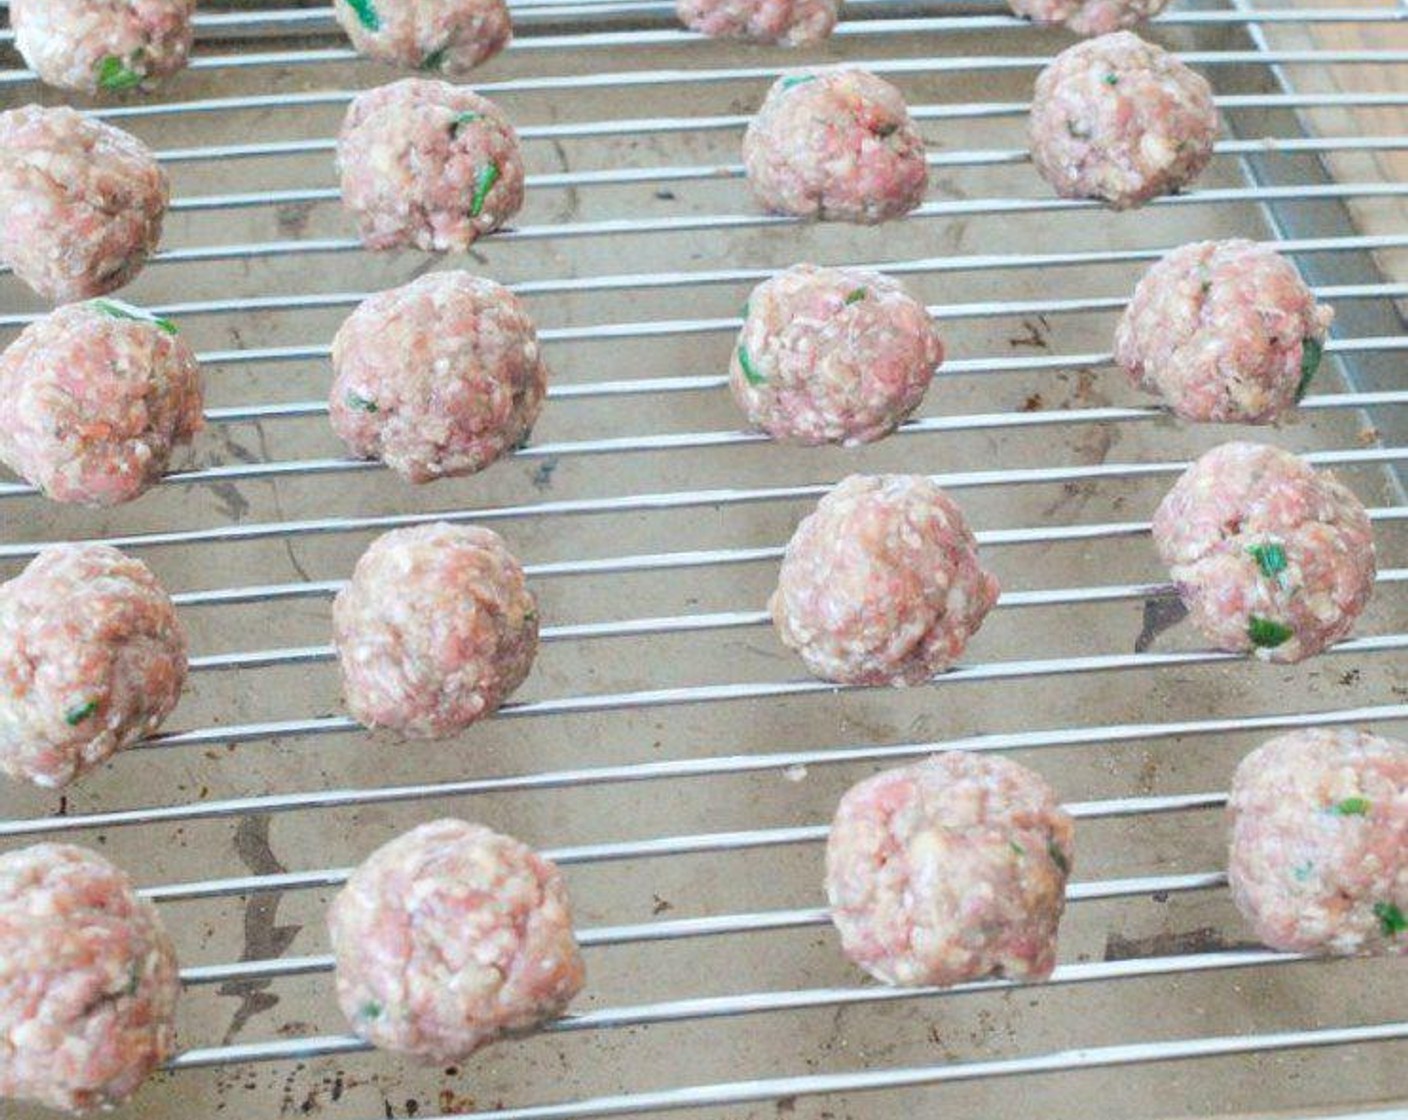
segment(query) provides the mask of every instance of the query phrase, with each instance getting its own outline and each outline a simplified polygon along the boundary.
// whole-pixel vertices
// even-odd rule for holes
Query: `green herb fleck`
[[[417,68],[424,72],[439,71],[448,53],[448,45],[440,48],[425,56]]]
[[[1366,816],[1370,813],[1371,802],[1363,797],[1356,796],[1343,799],[1332,806],[1330,810],[1333,814],[1341,816]]]
[[[71,726],[76,726],[89,718],[97,712],[100,703],[95,699],[69,709],[65,714],[65,722]]]
[[[142,972],[141,961],[133,962],[129,968],[128,981],[123,993],[131,997],[136,994],[140,986]]]
[[[1069,860],[1064,852],[1052,839],[1047,844],[1047,853],[1049,857],[1056,865],[1063,875],[1068,875],[1071,869]]]
[[[808,74],[803,74],[799,75],[790,75],[781,79],[781,86],[784,90],[816,80],[816,75]]]
[[[860,287],[850,292],[845,298],[845,304],[848,305],[854,304],[864,299],[868,293],[866,287]]]
[[[1284,548],[1281,544],[1274,542],[1253,545],[1248,548],[1249,553],[1257,563],[1264,575],[1270,578],[1277,578],[1287,569],[1288,563]]]
[[[538,621],[538,614],[536,610],[530,609],[524,612],[523,619],[525,623],[532,623]]]
[[[1296,392],[1295,398],[1297,402],[1303,399],[1307,392],[1311,382],[1320,365],[1323,355],[1323,345],[1319,340],[1312,337],[1305,337],[1302,341],[1301,376]]]
[[[358,1012],[360,1018],[369,1019],[374,1019],[380,1017],[383,1011],[382,1005],[378,1002],[374,1000],[370,1000],[361,1005]]]
[[[1276,648],[1283,644],[1294,636],[1294,632],[1289,626],[1277,621],[1252,615],[1249,621],[1248,634],[1254,646],[1261,648]]]
[[[1308,860],[1292,869],[1292,875],[1295,880],[1302,883],[1307,882],[1311,876],[1314,866],[1312,861]]]
[[[500,176],[499,166],[491,162],[480,169],[478,173],[469,211],[471,217],[477,217],[481,214],[489,192]]]
[[[740,344],[737,350],[737,354],[740,366],[748,383],[755,386],[766,385],[766,377],[759,373],[753,364],[745,346]]]
[[[898,122],[887,122],[875,128],[874,133],[878,138],[885,139],[893,135],[899,130],[900,126]]]
[[[1103,77],[1104,83],[1112,87],[1118,85],[1119,81],[1118,75],[1112,72],[1108,72]]]
[[[457,136],[463,125],[482,119],[482,115],[473,111],[465,111],[455,115],[452,122],[451,133]]]
[[[379,407],[375,401],[364,397],[354,391],[348,391],[345,395],[345,402],[350,409],[367,413],[375,413],[379,412]]]
[[[145,78],[144,74],[131,69],[118,56],[107,56],[98,64],[97,83],[101,89],[115,92],[128,90],[139,86]]]
[[[1024,857],[1027,853],[1026,849],[1023,845],[1016,841],[1009,841],[1009,846],[1013,853],[1020,857]]]
[[[1378,902],[1373,907],[1373,913],[1378,918],[1383,935],[1389,938],[1408,931],[1408,918],[1396,904],[1385,902]]]
[[[381,30],[381,21],[372,0],[347,0],[348,5],[358,17],[363,26],[372,31]]]
[[[167,334],[174,335],[179,333],[175,324],[170,320],[149,314],[125,303],[108,299],[95,299],[89,302],[109,317],[145,322],[155,325]]]

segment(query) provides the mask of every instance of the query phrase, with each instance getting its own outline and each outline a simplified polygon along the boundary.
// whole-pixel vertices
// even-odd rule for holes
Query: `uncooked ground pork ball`
[[[157,80],[185,68],[193,39],[192,17],[196,0],[11,0],[10,15],[17,48],[26,61],[47,84],[80,92],[119,91],[154,85]]]
[[[519,211],[524,197],[524,171],[516,133],[496,105],[468,89],[429,79],[407,79],[362,93],[352,103],[341,130],[336,152],[344,204],[357,219],[364,244],[375,250],[410,245],[429,251],[466,250],[479,237],[499,228]]]
[[[45,843],[0,855],[0,1041],[0,1097],[32,1101],[54,1108],[81,1111],[118,1105],[133,1095],[148,1075],[172,1054],[175,1042],[174,1013],[180,986],[174,949],[152,904],[136,895],[129,877],[97,853],[73,845]]]
[[[0,259],[37,293],[59,304],[115,291],[136,276],[158,244],[169,195],[168,179],[149,149],[136,138],[101,121],[88,119],[66,107],[47,109],[32,105],[0,113]]]
[[[1073,860],[1073,825],[1044,779],[1022,765],[994,755],[948,752],[911,766],[885,771],[852,787],[842,798],[827,841],[826,886],[832,916],[848,958],[883,983],[905,986],[955,984],[991,976],[1036,980],[1047,978],[1054,969],[1058,928],[1065,904],[1065,885]]]
[[[1158,14],[1167,4],[1169,0],[1008,0],[1014,14],[1041,24],[1061,24],[1073,33],[1085,36],[1098,36],[1134,26]]]
[[[172,602],[147,566],[107,545],[59,544],[43,550],[18,577],[0,585],[0,772],[47,787],[60,787],[156,730],[178,703],[187,670],[187,639]]]
[[[1197,628],[1220,650],[1254,652],[1259,658],[1279,662],[1299,662],[1348,635],[1371,595],[1377,570],[1371,525],[1363,506],[1330,472],[1318,472],[1291,453],[1266,445],[1234,441],[1205,453],[1182,476],[1158,507],[1153,520],[1153,539]]]
[[[1173,193],[1188,185],[1210,162],[1219,125],[1210,84],[1175,57],[1129,32],[1119,32],[1076,44],[1062,52],[1037,78],[1029,125],[1032,155],[1038,170],[1063,198],[1100,198],[1116,209],[1136,207],[1156,196]]]
[[[713,37],[736,38],[794,46],[809,45],[823,41],[830,35],[838,19],[839,0],[677,0],[676,9],[680,20],[690,29]]]
[[[353,874],[330,908],[328,922],[336,965],[336,989],[340,1006],[357,1034],[378,1047],[437,1063],[457,1061],[504,1035],[526,1032],[561,1014],[584,984],[585,970],[573,933],[571,909],[565,885],[556,866],[519,841],[476,824],[444,819],[421,825],[378,849]]]
[[[492,713],[526,678],[536,652],[538,635],[537,607],[519,565],[501,538],[491,530],[436,523],[395,530],[378,538],[359,559],[349,585],[337,595],[334,605],[334,628],[348,708],[366,726],[391,728],[416,737],[447,736]]]
[[[414,482],[477,472],[525,440],[541,410],[548,378],[532,322],[515,294],[497,283],[462,272],[438,272],[367,299],[346,321],[333,341],[334,380],[329,401],[332,426],[357,456],[380,459]]]
[[[1115,358],[1137,385],[1160,396],[1173,413],[1187,420],[1253,424],[1270,422],[1296,405],[1318,367],[1333,310],[1319,306],[1292,264],[1268,248],[1246,240],[1194,243],[1178,248],[1154,265],[1140,282],[1115,334]]]
[[[1408,744],[1352,730],[1312,729],[1276,737],[1246,757],[1236,772],[1230,798],[1231,837],[1228,873],[1234,901],[1261,940],[1275,949],[1312,953],[1408,955]]]
[[[0,460],[56,501],[107,506],[135,499],[161,477],[176,447],[188,443],[203,426],[201,379],[195,355],[171,323],[114,300],[101,299],[62,307],[27,327],[0,357]]]
[[[923,140],[911,120],[902,95],[893,85],[861,69],[842,68],[784,75],[773,86],[747,129],[742,148],[748,182],[760,202],[770,211],[801,216],[873,224],[902,215],[921,204],[929,181]]]
[[[750,294],[745,321],[731,361],[730,390],[751,423],[778,440],[810,445],[829,443],[852,445],[874,441],[892,432],[919,406],[945,351],[925,306],[907,294],[900,282],[875,272],[801,264],[764,281]]]
[[[334,14],[359,52],[393,65],[461,77],[500,52],[512,38],[510,14],[505,0],[334,0]]]
[[[777,589],[768,605],[781,642],[797,651],[813,675],[839,683],[914,685],[922,682],[955,662],[999,596],[998,580],[979,566],[976,541],[956,503],[929,479],[917,475],[855,476],[848,477],[822,499],[813,513],[803,520],[785,550]]]

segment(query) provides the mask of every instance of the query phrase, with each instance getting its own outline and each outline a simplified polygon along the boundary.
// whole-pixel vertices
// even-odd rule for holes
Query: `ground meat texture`
[[[103,544],[63,544],[44,549],[17,578],[0,585],[0,772],[47,787],[60,787],[158,729],[177,704],[187,672],[187,639],[172,602],[145,564]]]
[[[1031,151],[1037,169],[1062,197],[1100,199],[1117,209],[1136,207],[1157,196],[1176,192],[1191,183],[1210,161],[1219,125],[1209,83],[1170,54],[1129,32],[1117,32],[1080,43],[1060,53],[1037,79],[1029,125]]]
[[[131,1097],[150,1073],[174,1052],[174,1013],[180,986],[174,949],[152,903],[138,897],[128,876],[97,853],[67,844],[43,844],[0,854],[0,1096],[77,1112],[117,1105]]]
[[[742,39],[793,46],[809,45],[823,41],[830,35],[838,19],[839,0],[677,0],[676,9],[680,20],[691,29],[709,36]]]
[[[760,284],[750,295],[744,322],[731,362],[730,388],[750,423],[778,440],[809,445],[835,443],[854,445],[874,441],[894,431],[919,405],[944,355],[942,342],[924,306],[906,293],[900,282],[867,270],[829,268],[799,264]]]
[[[476,472],[523,443],[541,411],[548,375],[531,321],[516,295],[497,283],[462,272],[439,272],[367,299],[343,325],[333,343],[334,380],[330,400],[331,424],[356,456],[381,459],[414,483]]]
[[[1348,635],[1372,593],[1377,568],[1370,522],[1360,501],[1329,472],[1318,472],[1295,456],[1272,446],[1234,441],[1211,450],[1194,463],[1160,504],[1153,520],[1153,539],[1196,626],[1217,649],[1253,653],[1272,662],[1299,662]]]
[[[1017,16],[1042,24],[1062,25],[1075,34],[1086,36],[1099,36],[1134,26],[1157,15],[1167,4],[1169,0],[1009,0],[1010,7]]]
[[[1073,825],[1044,779],[1029,769],[998,756],[948,752],[911,766],[885,771],[852,787],[842,799],[828,837],[825,887],[846,957],[882,982],[900,986],[951,985],[993,976],[1025,980],[1044,980],[1054,969],[1058,926],[1065,906],[1065,885],[1073,860]]]
[[[537,608],[520,566],[497,534],[486,529],[435,523],[392,531],[377,539],[359,560],[349,585],[338,594],[334,604],[334,630],[348,708],[366,726],[392,728],[410,736],[427,738],[451,735],[493,712],[526,678],[536,652],[538,636]]]
[[[203,426],[201,380],[195,356],[171,323],[114,300],[103,299],[64,306],[27,327],[0,357],[0,460],[54,500],[105,507],[134,499],[162,476],[176,447],[188,443]]]
[[[1295,406],[1318,368],[1333,310],[1319,306],[1293,265],[1270,249],[1246,240],[1186,244],[1157,262],[1140,282],[1115,334],[1115,358],[1137,385],[1160,396],[1174,414],[1191,421],[1258,424],[1272,421]]]
[[[847,478],[821,500],[814,512],[804,519],[785,550],[778,587],[768,606],[781,641],[800,654],[811,674],[837,683],[914,685],[922,682],[955,662],[999,596],[998,580],[979,566],[976,541],[956,503],[931,481],[919,475],[857,476]]]
[[[381,847],[356,869],[329,909],[328,923],[336,964],[336,987],[339,1004],[357,1034],[378,1047],[435,1063],[458,1061],[501,1036],[526,1032],[561,1014],[584,984],[585,970],[574,936],[568,894],[557,867],[522,843],[480,825],[446,818],[422,825]]]
[[[16,45],[26,62],[47,84],[89,94],[151,87],[157,80],[185,68],[193,40],[192,18],[196,0],[11,0],[10,15]]]
[[[65,108],[47,109],[32,105],[0,113],[0,259],[39,295],[61,304],[111,292],[127,284],[141,269],[159,242],[169,191],[167,178],[148,148],[128,133]]]
[[[1248,755],[1236,771],[1230,798],[1230,845],[1228,873],[1234,902],[1262,941],[1273,948],[1308,953],[1408,955],[1408,744],[1353,730],[1311,729],[1277,737]]]
[[[517,135],[496,105],[467,89],[428,79],[408,79],[365,92],[352,101],[336,149],[343,200],[358,222],[363,242],[374,250],[410,245],[429,251],[467,250],[476,239],[501,227],[518,212],[523,202],[524,172]]]
[[[893,85],[867,72],[852,67],[787,75],[776,82],[748,127],[742,148],[748,182],[760,202],[771,211],[799,216],[873,224],[903,215],[921,204],[929,181],[923,140],[911,120],[902,95]]]
[[[397,66],[461,77],[500,52],[512,38],[510,14],[505,0],[333,0],[334,14],[358,51],[373,58]]]

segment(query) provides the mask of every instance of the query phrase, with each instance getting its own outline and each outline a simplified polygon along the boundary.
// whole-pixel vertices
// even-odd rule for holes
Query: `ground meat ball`
[[[786,548],[777,590],[768,604],[781,641],[798,652],[813,675],[839,683],[912,685],[920,683],[955,662],[999,596],[998,580],[979,566],[976,541],[956,503],[931,481],[919,475],[855,476],[843,480],[800,525]]]
[[[381,459],[413,482],[477,472],[525,441],[542,408],[547,376],[533,324],[517,298],[502,285],[461,272],[439,272],[367,299],[343,325],[333,343],[334,380],[330,400],[331,424],[356,456]]]
[[[1175,415],[1194,421],[1268,423],[1296,405],[1317,369],[1333,311],[1319,306],[1293,266],[1270,249],[1244,239],[1183,245],[1154,265],[1139,284],[1115,334],[1115,358],[1137,385],[1160,396]]]
[[[801,216],[873,224],[903,215],[922,203],[928,178],[923,141],[911,120],[902,95],[893,85],[867,72],[849,67],[788,75],[776,81],[748,128],[743,142],[743,157],[749,184],[760,202],[770,211]]]
[[[1008,0],[1014,14],[1041,24],[1063,25],[1073,33],[1086,36],[1097,36],[1134,26],[1157,15],[1167,4],[1169,0]]]
[[[176,447],[188,443],[203,426],[201,380],[195,356],[173,325],[112,299],[64,306],[27,327],[0,357],[0,460],[56,501],[108,506],[134,499],[162,476]]]
[[[467,89],[428,79],[408,79],[365,92],[353,101],[342,128],[337,151],[343,201],[358,221],[363,242],[374,250],[410,245],[429,251],[467,250],[478,237],[496,230],[515,215],[523,203],[524,173],[517,135],[496,105]]]
[[[185,68],[193,40],[192,18],[196,0],[11,0],[10,15],[17,48],[30,67],[48,84],[88,94],[153,86],[157,80]]]
[[[120,1104],[132,1095],[150,1073],[173,1053],[175,1041],[174,1014],[180,986],[174,949],[152,904],[136,895],[129,877],[95,852],[66,844],[41,844],[0,855],[0,1041],[0,1097],[34,1101],[53,1108],[81,1111]]]
[[[752,291],[729,373],[732,393],[750,422],[778,440],[810,445],[829,443],[852,445],[874,441],[892,432],[919,406],[944,353],[943,344],[923,304],[910,297],[899,282],[869,270],[827,268],[802,263],[768,279]]]
[[[1029,126],[1032,155],[1038,170],[1063,198],[1100,198],[1116,209],[1136,207],[1156,196],[1176,192],[1191,183],[1210,161],[1219,125],[1209,83],[1170,54],[1129,32],[1118,32],[1077,44],[1060,53],[1037,79]]]
[[[676,7],[679,18],[690,29],[713,37],[736,38],[795,46],[809,45],[823,41],[830,35],[838,19],[839,0],[677,0]]]
[[[1408,751],[1408,744],[1352,730],[1315,729],[1295,732],[1273,739],[1243,759],[1235,775],[1230,802],[1231,835],[1228,873],[1234,901],[1259,938],[1274,949],[1313,953],[1408,955]]]
[[[156,730],[177,705],[187,671],[186,636],[172,602],[146,565],[103,544],[63,544],[44,549],[17,578],[0,585],[0,772],[47,787],[60,787]]]
[[[32,105],[0,113],[0,259],[40,295],[61,304],[113,291],[128,283],[141,269],[158,244],[169,193],[168,180],[149,149],[128,133],[65,108],[46,109]]]
[[[529,1031],[562,1013],[584,984],[585,970],[573,933],[570,902],[558,868],[522,843],[480,825],[446,818],[422,825],[381,847],[356,869],[330,908],[328,922],[335,960],[338,1003],[356,1032],[375,1046],[440,1064],[460,1060],[501,1036]]]
[[[1218,649],[1254,653],[1275,662],[1299,662],[1347,635],[1372,594],[1376,570],[1371,524],[1360,501],[1329,472],[1319,472],[1285,450],[1258,444],[1234,441],[1211,450],[1194,463],[1160,504],[1153,520],[1153,539],[1197,627]]]
[[[1073,825],[1046,782],[1033,771],[1001,757],[949,751],[912,766],[885,771],[852,787],[841,800],[828,840],[826,886],[832,916],[848,958],[878,980],[895,986],[950,985],[992,976],[1035,980],[1047,978],[1054,968],[1058,927],[1065,906],[1065,885],[1073,859]]]
[[[414,737],[442,737],[455,732],[492,713],[526,678],[537,650],[538,624],[535,600],[525,584],[523,571],[500,537],[490,530],[435,523],[392,531],[377,539],[359,560],[350,584],[339,593],[334,604],[334,629],[347,703],[354,716],[366,726],[392,728]]]
[[[392,65],[461,77],[500,52],[512,38],[510,14],[505,0],[334,0],[334,14],[359,52]]]

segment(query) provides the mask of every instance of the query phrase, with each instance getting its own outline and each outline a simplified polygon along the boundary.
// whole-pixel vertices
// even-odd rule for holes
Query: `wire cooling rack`
[[[474,82],[519,124],[530,174],[521,222],[458,260],[361,252],[337,203],[331,140],[353,91],[396,76],[345,50],[326,9],[255,4],[201,13],[194,65],[156,95],[90,107],[150,142],[173,175],[175,194],[162,254],[125,295],[179,321],[201,351],[211,420],[194,462],[134,505],[101,514],[52,506],[16,481],[0,483],[5,574],[55,539],[103,539],[143,555],[173,591],[194,638],[193,682],[167,729],[61,797],[11,787],[0,793],[4,845],[61,837],[100,847],[132,871],[169,918],[183,959],[182,1051],[131,1115],[582,1117],[692,1110],[708,1116],[897,1117],[919,1110],[978,1116],[1353,1115],[1408,1096],[1401,969],[1391,961],[1310,961],[1256,947],[1226,900],[1220,813],[1231,768],[1257,742],[1285,728],[1357,724],[1400,735],[1408,714],[1402,326],[1408,187],[1394,171],[1408,145],[1408,8],[1177,5],[1150,32],[1212,78],[1227,128],[1197,189],[1126,216],[1051,198],[1027,163],[1022,124],[1033,74],[1067,40],[988,7],[853,0],[832,42],[809,53],[712,43],[678,30],[659,0],[517,0],[515,44]],[[1050,777],[1081,824],[1060,966],[1049,985],[974,984],[942,993],[868,986],[840,958],[820,905],[820,845],[835,798],[859,776],[946,747],[1012,752]],[[332,1006],[321,911],[351,864],[412,823],[447,813],[481,819],[543,848],[568,871],[590,970],[589,990],[568,1018],[453,1069],[422,1070],[363,1051]],[[1376,599],[1353,638],[1303,667],[1264,666],[1206,650],[1180,617],[1147,539],[1149,512],[1191,456],[1232,437],[1271,439],[1339,472],[1372,507],[1382,567]],[[840,689],[808,679],[772,638],[762,610],[784,541],[816,498],[847,472],[931,472],[961,499],[1006,590],[963,665],[919,690]],[[538,319],[554,381],[534,443],[481,476],[412,489],[374,464],[346,461],[325,423],[328,340],[365,294],[448,265],[509,282]],[[442,745],[362,733],[341,712],[328,638],[328,600],[377,531],[436,518],[496,526],[524,561],[543,605],[545,645],[532,678],[499,716]],[[1235,234],[1276,242],[1338,313],[1327,364],[1295,427],[1254,431],[1179,427],[1147,405],[1107,363],[1113,318],[1147,263],[1183,240]],[[750,285],[798,259],[873,264],[904,278],[942,324],[951,355],[919,416],[892,439],[859,451],[785,449],[743,432],[723,386],[729,344]],[[740,181],[739,134],[779,67],[846,58],[900,84],[930,144],[931,199],[905,221],[873,229],[802,225],[757,213]],[[0,341],[43,310],[9,275],[0,277]],[[62,100],[14,68],[0,74],[0,103]]]

